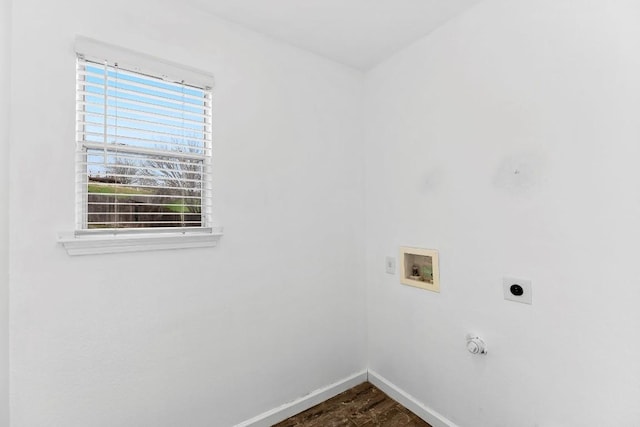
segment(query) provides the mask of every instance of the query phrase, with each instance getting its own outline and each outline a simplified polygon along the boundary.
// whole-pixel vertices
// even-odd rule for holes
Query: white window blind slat
[[[84,112],[85,118],[94,119],[101,119],[106,118],[110,122],[116,119],[125,121],[127,123],[131,123],[138,126],[147,126],[152,125],[158,129],[173,129],[183,131],[184,127],[177,124],[172,124],[172,123],[156,121],[130,117],[125,118],[116,116],[112,114],[107,114],[106,116],[103,114],[93,113],[85,110]],[[186,129],[192,129],[207,136],[212,134],[210,130],[201,130],[194,127],[189,127]],[[80,124],[91,124],[96,122],[89,121],[85,121]],[[202,125],[198,121],[194,126]],[[189,125],[186,122],[185,125]]]
[[[173,121],[174,123],[177,121],[186,125],[196,125],[198,126],[202,124],[202,120],[191,120],[187,118],[179,117],[180,118],[156,112],[143,111],[139,109],[132,109],[122,105],[118,105],[117,110],[121,115],[121,117],[129,117],[128,114],[134,114],[139,117],[143,117],[149,120],[157,120],[162,124]],[[91,108],[104,108],[104,102],[101,98],[96,102],[89,102],[84,98],[76,102],[80,108],[81,106],[81,113],[86,111],[90,113],[97,113],[96,111],[92,111]],[[115,111],[115,107],[108,106],[106,116],[114,115],[111,111]],[[205,123],[210,123],[209,118],[205,118]]]
[[[210,149],[204,149],[204,153],[195,153],[161,150],[125,145],[117,145],[113,143],[83,142],[80,144],[86,149],[103,150],[103,153],[109,153],[109,155],[114,155],[117,153],[124,153],[154,156],[159,159],[165,158],[186,159],[205,160],[209,158]],[[184,163],[189,164],[189,162],[185,162]]]
[[[149,167],[147,166],[126,166],[123,170],[135,175],[139,175],[145,171],[162,172],[166,169],[165,164],[171,167],[183,165],[189,163],[175,162],[169,163],[165,162],[161,165]],[[99,166],[105,163],[102,161],[93,161],[89,162],[81,162],[81,164],[90,167],[94,167]],[[212,176],[211,172],[204,170],[198,174],[205,176]],[[78,175],[80,177],[84,177],[88,176],[87,172],[83,172]],[[157,167],[162,166],[164,167]]]
[[[106,95],[106,105],[105,102],[105,95],[83,90],[78,93],[90,102],[88,103],[100,106],[105,106],[109,108],[124,108],[135,112],[157,114],[163,115],[173,119],[185,119],[192,123],[199,123],[208,117],[209,108],[202,108],[202,113],[186,110],[181,111],[179,107],[173,107],[169,105],[165,105],[154,103],[146,102],[144,98],[133,99],[120,96],[114,93]]]
[[[135,194],[135,200],[147,198],[148,200],[155,199],[174,199],[177,197],[174,195],[166,195],[144,194]],[[104,198],[106,199],[110,196],[129,196],[132,194],[125,192],[117,192],[113,193],[103,194]],[[200,200],[200,197],[196,196],[181,196],[181,198],[188,199],[196,199]],[[158,203],[165,206],[173,204],[169,201],[162,203]],[[205,204],[199,203],[198,206],[210,206],[210,204]],[[129,203],[132,204],[139,205],[136,203]],[[111,202],[104,202],[107,203],[113,203]],[[80,194],[86,194],[85,192]],[[93,203],[92,201],[88,203]]]
[[[195,111],[201,108],[206,109],[203,98],[194,96],[179,92],[169,93],[165,91],[152,90],[145,90],[144,86],[140,84],[131,84],[131,82],[116,79],[106,78],[107,90],[107,95],[117,96],[113,94],[129,95],[139,97],[148,103],[154,104],[159,103],[159,105],[183,104],[187,111]],[[88,75],[84,77],[92,78],[92,80],[84,80],[83,90],[89,95],[104,96],[105,84],[104,76],[98,76]],[[125,96],[124,98],[130,99]]]
[[[148,185],[141,183],[136,183],[130,184],[118,182],[116,183],[103,183],[98,181],[93,181],[89,180],[88,182],[83,182],[83,184],[91,185],[95,182],[96,185],[104,189],[108,188],[125,190],[130,189],[140,190],[140,195],[147,194],[152,191],[157,190],[175,190],[176,197],[189,197],[201,199],[202,197],[199,193],[203,187],[199,186],[201,180],[182,180],[178,183],[180,186],[153,184]],[[111,195],[107,193],[100,193],[95,195],[98,196]],[[129,193],[133,197],[137,196],[137,193]],[[130,176],[132,178],[137,178],[136,176]],[[198,186],[193,185],[195,182]]]
[[[119,150],[122,147],[136,147],[145,148],[159,155],[163,154],[169,156],[175,156],[177,152],[186,155],[200,155],[204,157],[203,148],[198,144],[205,142],[207,139],[189,139],[168,141],[159,137],[156,139],[126,135],[121,132],[117,134],[111,132],[109,126],[102,126],[106,128],[104,132],[93,131],[95,132],[82,132],[81,135],[87,142],[87,147],[92,147],[91,143],[101,143],[107,149],[114,152],[119,151],[125,152],[126,149]],[[104,137],[108,138],[106,142],[99,142],[100,139],[104,139]]]
[[[108,228],[113,227],[116,225],[124,226],[129,224],[130,228],[131,228],[135,226],[135,222],[115,222],[117,221],[110,222],[105,222],[107,221],[103,222],[97,223],[103,226],[103,228]],[[160,226],[167,227],[179,227],[180,223],[168,221],[166,222],[162,221],[164,222],[159,222]],[[192,226],[194,225],[188,223],[184,226]]]
[[[154,86],[150,88],[146,85],[138,83],[137,80],[127,79],[127,74],[121,70],[118,74],[120,80],[124,80],[127,86],[139,88],[164,99],[181,100],[185,100],[195,105],[202,105],[202,97],[191,94],[195,91],[188,89],[184,92],[179,92],[166,87],[167,86]],[[77,70],[78,76],[84,77],[85,87],[91,87],[101,91],[105,88],[102,82],[96,82],[96,80],[104,80],[104,73],[99,73],[87,71],[83,68]],[[113,85],[117,79],[107,76],[107,83]]]
[[[94,135],[103,135],[103,132],[96,132],[102,129],[99,127],[107,127],[107,138],[127,138],[152,143],[156,143],[178,145],[184,145],[194,147],[201,147],[197,144],[207,140],[206,135],[196,136],[186,136],[174,134],[169,134],[159,131],[157,132],[132,128],[125,126],[121,126],[118,124],[105,124],[90,122],[85,122],[81,124],[86,128],[82,133],[87,136]]]

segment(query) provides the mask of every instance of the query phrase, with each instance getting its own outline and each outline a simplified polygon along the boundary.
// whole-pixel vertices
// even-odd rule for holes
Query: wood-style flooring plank
[[[431,427],[429,424],[388,396],[370,383],[365,382],[282,422],[272,427]]]

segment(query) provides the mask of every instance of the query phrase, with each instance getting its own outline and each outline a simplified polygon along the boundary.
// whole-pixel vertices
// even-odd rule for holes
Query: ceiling
[[[369,69],[419,38],[431,32],[439,26],[481,0],[190,0],[200,9],[280,40],[361,70]]]

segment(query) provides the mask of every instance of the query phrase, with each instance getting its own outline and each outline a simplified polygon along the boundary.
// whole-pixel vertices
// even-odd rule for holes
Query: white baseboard
[[[458,426],[437,412],[423,404],[413,397],[396,386],[380,375],[373,371],[368,370],[368,378],[369,382],[376,386],[385,393],[434,427],[458,427]]]
[[[363,371],[332,384],[312,392],[300,398],[274,409],[270,410],[250,419],[236,425],[235,427],[269,427],[292,416],[304,411],[351,388],[364,382],[367,381],[367,371]]]

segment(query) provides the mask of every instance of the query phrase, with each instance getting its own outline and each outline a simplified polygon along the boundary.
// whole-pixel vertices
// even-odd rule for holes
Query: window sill
[[[206,232],[192,232],[188,233],[174,232],[137,234],[101,235],[77,235],[73,233],[64,233],[59,235],[58,241],[66,250],[69,256],[147,251],[194,248],[215,247],[223,234],[223,228],[212,228]]]

